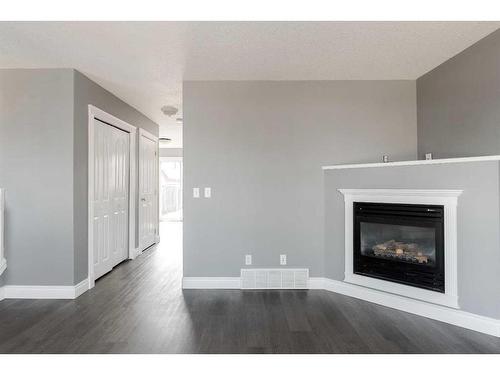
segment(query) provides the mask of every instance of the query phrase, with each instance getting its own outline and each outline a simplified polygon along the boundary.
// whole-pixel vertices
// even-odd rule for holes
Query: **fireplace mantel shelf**
[[[322,169],[325,170],[346,169],[363,168],[391,167],[406,166],[431,165],[436,164],[461,163],[471,162],[494,161],[500,161],[500,155],[493,155],[491,156],[470,157],[456,158],[435,159],[429,160],[423,160],[401,161],[382,163],[349,164],[343,164],[327,166],[323,166]]]

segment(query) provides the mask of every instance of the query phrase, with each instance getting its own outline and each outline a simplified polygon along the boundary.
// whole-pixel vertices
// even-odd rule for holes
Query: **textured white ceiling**
[[[178,106],[182,117],[182,80],[338,80],[415,79],[500,27],[499,22],[0,22],[0,68],[22,68],[69,67],[78,69],[161,125],[160,133],[173,139],[171,147],[181,146],[182,128],[175,121],[164,116],[160,109],[164,104]]]

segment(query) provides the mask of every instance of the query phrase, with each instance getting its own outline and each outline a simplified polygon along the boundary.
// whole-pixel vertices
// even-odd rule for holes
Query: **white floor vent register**
[[[309,273],[309,269],[303,268],[305,269],[241,269],[241,289],[308,289]]]

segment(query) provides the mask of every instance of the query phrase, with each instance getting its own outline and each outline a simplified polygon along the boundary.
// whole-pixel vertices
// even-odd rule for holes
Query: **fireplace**
[[[398,283],[442,293],[445,293],[444,226],[444,206],[440,205],[408,204],[353,202],[353,273],[359,275]]]
[[[345,271],[344,282],[376,291],[376,299],[405,297],[430,303],[458,308],[457,251],[457,215],[458,197],[462,194],[462,190],[411,189],[338,189],[344,198],[344,239]],[[363,249],[361,245],[361,232],[363,232]],[[358,289],[361,296],[366,292],[362,289]],[[406,303],[403,299],[398,301],[402,303]]]

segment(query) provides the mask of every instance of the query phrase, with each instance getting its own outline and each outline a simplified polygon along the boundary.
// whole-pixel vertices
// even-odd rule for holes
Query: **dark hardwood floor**
[[[324,291],[294,291],[180,290],[179,252],[166,241],[160,248],[148,250],[135,261],[124,263],[96,283],[96,287],[75,300],[5,300],[0,303],[0,353],[500,353],[500,339],[348,297]],[[168,228],[163,231],[175,231],[175,225]]]

